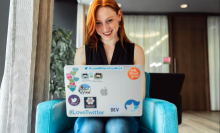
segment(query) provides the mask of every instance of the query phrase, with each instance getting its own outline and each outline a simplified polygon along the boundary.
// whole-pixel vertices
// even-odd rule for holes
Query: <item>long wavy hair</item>
[[[99,7],[108,7],[112,8],[118,15],[118,11],[122,8],[120,8],[115,0],[93,0],[93,1],[89,8],[87,16],[86,29],[86,45],[87,45],[91,48],[96,50],[97,51],[98,42],[100,38],[100,36],[95,32],[96,30],[96,12]],[[121,12],[121,19],[120,26],[118,31],[118,35],[120,39],[122,46],[124,49],[123,42],[124,41],[128,43],[132,43],[131,42],[127,37],[125,33],[124,24],[123,14]]]

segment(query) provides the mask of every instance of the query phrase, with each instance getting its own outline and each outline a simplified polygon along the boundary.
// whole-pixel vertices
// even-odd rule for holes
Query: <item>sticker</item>
[[[71,71],[70,73],[73,77],[76,73],[76,71]]]
[[[75,82],[74,79],[69,79],[70,83],[74,83]]]
[[[91,89],[89,85],[87,84],[82,84],[79,88],[80,95],[81,94],[90,94]]]
[[[71,83],[71,82],[68,84],[75,86],[75,82]]]
[[[132,80],[135,80],[139,78],[141,73],[139,69],[135,67],[133,67],[129,69],[127,75],[128,73],[128,77]]]
[[[72,78],[76,81],[74,82],[76,82],[80,79],[77,77]]]
[[[77,106],[80,102],[80,98],[76,95],[72,95],[70,96],[69,96],[68,100],[69,104],[73,106]]]
[[[139,106],[140,102],[141,101],[136,101],[132,99],[128,100],[125,104],[125,109],[131,112],[133,112],[137,110]]]
[[[93,73],[89,73],[89,78],[93,78]]]
[[[84,104],[85,106],[83,107],[88,108],[97,108],[97,106],[96,97],[84,97]]]
[[[81,75],[82,79],[85,79],[89,78],[88,74],[86,73],[84,73]]]
[[[76,87],[77,87],[75,83],[76,82],[80,79],[77,77],[73,77],[76,73],[78,70],[78,68],[72,68],[73,71],[69,72],[71,73],[66,73],[66,77],[69,81],[69,85],[67,85],[67,89],[68,87],[72,92],[75,91]]]
[[[95,73],[94,76],[95,79],[102,79],[103,78],[103,74],[101,73]]]
[[[109,107],[109,115],[121,115],[121,105],[117,104],[110,104]]]
[[[78,70],[78,68],[72,68],[73,71],[77,72]]]
[[[73,92],[74,90],[75,92],[76,86],[70,86],[70,90]]]
[[[114,66],[102,67],[99,66],[95,67],[84,67],[85,70],[122,70],[125,69],[121,66],[116,66],[112,67]]]
[[[106,86],[105,88],[101,89],[100,92],[102,96],[104,96],[108,95]]]
[[[66,75],[68,80],[71,79],[72,79],[72,77],[70,73],[67,73]]]
[[[104,111],[93,110],[89,110],[81,111],[70,110],[69,113],[69,114],[74,115],[103,115],[104,113]]]

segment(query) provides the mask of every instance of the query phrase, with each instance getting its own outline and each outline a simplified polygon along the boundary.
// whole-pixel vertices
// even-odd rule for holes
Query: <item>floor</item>
[[[220,119],[220,112],[199,112],[191,111],[187,111],[182,113],[182,124],[179,125],[179,133],[220,133],[220,127],[219,123]]]

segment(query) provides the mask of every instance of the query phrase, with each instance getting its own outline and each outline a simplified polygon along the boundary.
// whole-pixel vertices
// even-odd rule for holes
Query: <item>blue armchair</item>
[[[141,123],[141,133],[178,133],[178,126],[177,113],[176,106],[173,104],[166,101],[152,98],[149,97],[149,92],[150,78],[149,74],[145,72],[146,82],[146,94],[145,98],[143,102],[143,114],[140,119]],[[64,97],[63,99],[53,100],[47,101],[40,103],[37,107],[36,120],[35,133],[68,133],[73,127],[74,123],[76,119],[75,117],[67,117],[66,112],[66,105]]]

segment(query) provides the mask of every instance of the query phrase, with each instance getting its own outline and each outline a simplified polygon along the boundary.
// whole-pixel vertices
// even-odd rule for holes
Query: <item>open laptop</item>
[[[72,117],[93,117],[130,116],[142,116],[143,94],[143,75],[145,74],[143,71],[143,66],[139,65],[68,65],[64,67],[65,84],[66,100],[66,104],[67,116]]]

